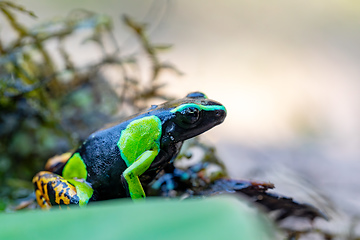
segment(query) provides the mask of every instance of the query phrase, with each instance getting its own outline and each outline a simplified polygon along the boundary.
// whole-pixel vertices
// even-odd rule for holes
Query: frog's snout
[[[215,114],[214,112],[215,117],[217,120],[218,124],[222,123],[225,119],[227,114],[226,110],[223,106],[223,109],[219,109],[215,110]]]

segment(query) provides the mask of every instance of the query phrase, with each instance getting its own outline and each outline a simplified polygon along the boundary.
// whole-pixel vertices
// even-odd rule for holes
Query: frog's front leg
[[[155,116],[150,116],[132,121],[121,133],[120,138],[117,144],[121,154],[122,160],[124,160],[127,166],[122,175],[126,182],[124,188],[128,187],[129,192],[131,199],[140,199],[145,197],[145,194],[140,182],[139,177],[142,174],[148,169],[160,150],[160,141],[162,130],[161,120]]]
[[[143,174],[149,167],[155,158],[158,154],[159,150],[147,150],[133,163],[123,172],[123,176],[126,181],[130,196],[133,199],[140,199],[145,198],[145,193],[139,179],[139,176]]]
[[[33,177],[33,182],[35,186],[35,191],[36,199],[41,208],[47,209],[54,205],[68,205],[72,204],[79,205],[79,198],[75,186],[68,181],[62,177],[58,175],[51,172],[45,171],[41,171]]]

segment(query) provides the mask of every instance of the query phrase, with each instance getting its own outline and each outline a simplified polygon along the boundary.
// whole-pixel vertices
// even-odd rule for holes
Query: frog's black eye
[[[200,117],[200,110],[198,108],[194,107],[189,107],[180,112],[181,114],[182,121],[185,123],[192,124],[196,122],[197,122]]]

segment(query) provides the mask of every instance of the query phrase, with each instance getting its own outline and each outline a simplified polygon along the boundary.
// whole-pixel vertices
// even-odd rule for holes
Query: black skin
[[[149,168],[140,177],[141,184],[146,184],[153,180],[156,176],[165,166],[173,161],[180,151],[183,141],[198,135],[223,122],[227,112],[222,110],[210,111],[201,111],[199,119],[194,123],[190,124],[183,121],[179,112],[173,113],[169,111],[182,104],[195,102],[202,105],[223,105],[212,100],[205,99],[203,93],[191,93],[185,98],[178,100],[167,102],[158,106],[154,106],[147,110],[131,117],[122,122],[96,132],[89,136],[88,138],[76,152],[80,154],[87,167],[87,182],[90,183],[94,191],[93,195],[90,201],[104,200],[108,199],[128,197],[129,195],[126,182],[122,181],[122,173],[127,167],[125,162],[121,157],[120,151],[117,145],[122,130],[126,128],[128,124],[134,120],[153,115],[157,116],[161,120],[162,126],[162,135],[160,141],[160,151]]]

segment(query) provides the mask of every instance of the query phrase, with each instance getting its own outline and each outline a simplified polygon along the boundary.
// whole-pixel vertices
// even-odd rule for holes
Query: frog
[[[202,92],[191,92],[183,98],[166,102],[159,105],[153,105],[149,108],[118,122],[109,125],[93,133],[82,143],[78,149],[71,154],[65,154],[49,168],[36,174],[33,179],[36,200],[40,207],[46,209],[56,206],[86,206],[90,202],[121,198],[131,198],[134,202],[146,199],[144,187],[156,178],[159,173],[165,166],[173,164],[174,160],[179,153],[184,141],[199,135],[222,123],[227,115],[226,109],[221,103],[210,99]]]

